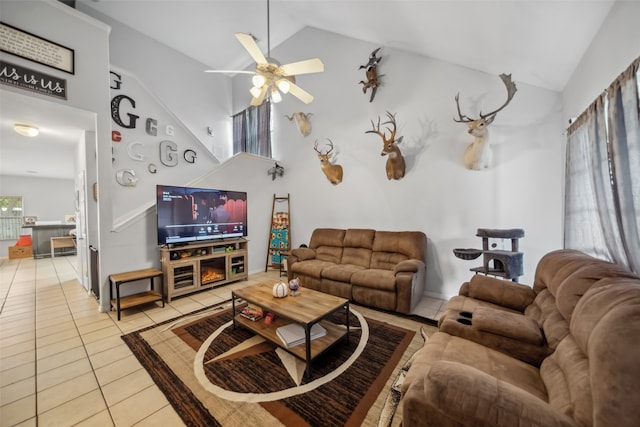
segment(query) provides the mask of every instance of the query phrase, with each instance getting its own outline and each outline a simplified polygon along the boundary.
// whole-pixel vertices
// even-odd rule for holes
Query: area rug
[[[242,327],[233,328],[231,307],[228,303],[122,336],[124,340],[187,426],[396,426],[400,425],[399,386],[412,356],[436,329],[433,322],[427,319],[398,316],[361,307],[351,307],[349,339],[343,339],[313,361],[310,375],[305,375],[305,364],[285,351]],[[344,326],[344,313],[328,319]]]

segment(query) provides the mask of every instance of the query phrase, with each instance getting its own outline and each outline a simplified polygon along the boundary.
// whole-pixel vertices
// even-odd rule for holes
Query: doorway
[[[0,194],[20,192],[24,202],[24,215],[37,217],[39,221],[59,221],[64,224],[67,214],[75,215],[78,241],[82,235],[83,240],[78,248],[78,279],[88,290],[90,272],[88,267],[89,243],[86,239],[91,239],[91,223],[97,229],[97,206],[92,209],[87,207],[92,199],[87,192],[87,181],[93,182],[96,174],[95,158],[96,148],[96,113],[75,108],[37,96],[30,96],[2,87],[0,91],[0,136],[2,155],[0,159]],[[16,123],[25,124],[37,127],[40,132],[36,137],[30,138],[18,134],[12,129]],[[7,256],[8,250],[15,242],[3,240],[0,244],[0,256]],[[64,206],[57,206],[56,200],[64,200]],[[62,194],[51,194],[50,188],[59,189],[54,191]],[[80,199],[86,207],[79,210]]]

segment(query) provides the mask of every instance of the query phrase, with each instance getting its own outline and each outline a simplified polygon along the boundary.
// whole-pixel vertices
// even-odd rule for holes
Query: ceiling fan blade
[[[293,63],[291,63],[280,66],[280,70],[282,71],[284,76],[297,75],[303,74],[323,72],[324,70],[324,64],[319,58],[315,58],[311,59]]]
[[[253,97],[251,101],[251,106],[257,106],[261,105],[264,99],[267,92],[269,86],[268,85],[264,85],[261,89],[260,93],[257,97]]]
[[[310,94],[295,84],[294,83],[290,83],[290,87],[288,93],[293,95],[300,99],[300,100],[306,104],[308,104],[313,101],[314,97]]]
[[[236,33],[235,35],[236,37],[248,52],[257,64],[266,64],[267,61],[254,39],[251,35],[243,33]]]
[[[255,71],[241,70],[206,70],[203,72],[210,73],[214,73],[233,74],[256,74],[256,72]]]

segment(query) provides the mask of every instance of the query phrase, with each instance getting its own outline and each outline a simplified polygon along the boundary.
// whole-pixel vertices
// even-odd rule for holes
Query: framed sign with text
[[[74,74],[74,50],[19,29],[4,23],[0,22],[0,50],[68,73]]]
[[[67,100],[67,81],[63,79],[13,64],[0,60],[0,84],[16,87],[54,97]]]

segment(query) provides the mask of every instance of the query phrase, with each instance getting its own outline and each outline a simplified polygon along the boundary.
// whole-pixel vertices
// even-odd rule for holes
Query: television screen
[[[157,185],[157,232],[159,245],[172,244],[183,244],[189,242],[247,236],[247,192],[242,192],[211,189]]]

